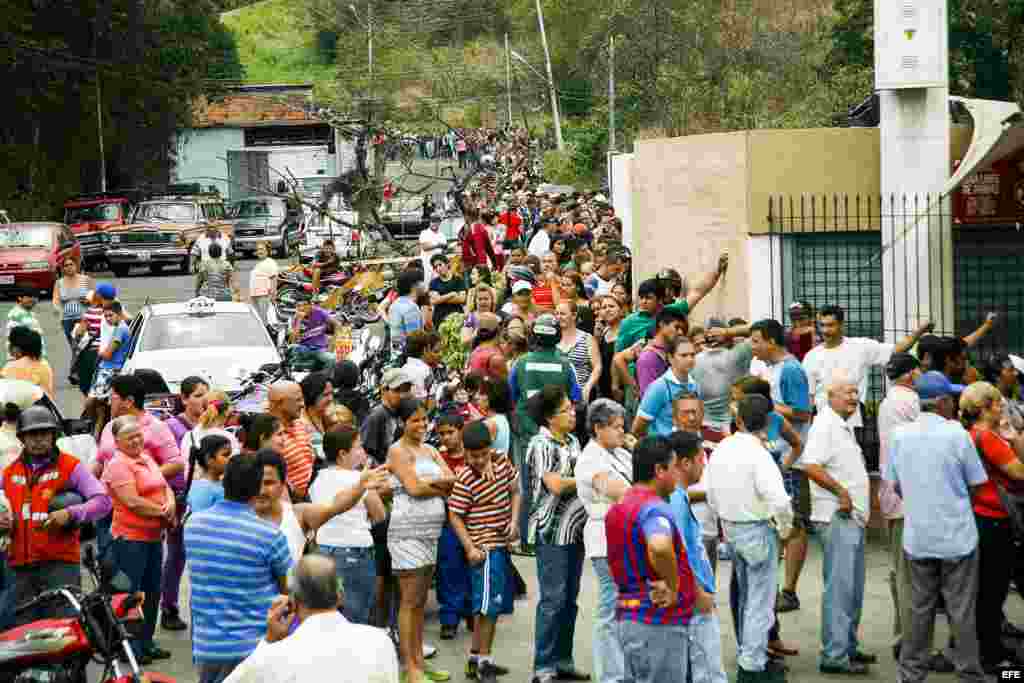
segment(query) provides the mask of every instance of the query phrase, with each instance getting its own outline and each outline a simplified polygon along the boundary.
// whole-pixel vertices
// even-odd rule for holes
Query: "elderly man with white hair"
[[[234,670],[224,683],[286,683],[292,681],[312,681],[329,679],[341,683],[399,683],[398,664],[393,644],[382,629],[349,623],[339,611],[343,598],[343,589],[336,576],[334,559],[327,556],[312,554],[306,556],[293,568],[288,578],[288,597],[278,597],[268,613],[266,637],[252,654]],[[294,621],[298,621],[298,627],[289,635]]]
[[[863,456],[849,419],[858,409],[858,385],[846,373],[835,372],[827,384],[827,402],[821,405],[809,431],[804,451],[799,461],[811,483],[811,519],[814,535],[823,547],[824,593],[822,603],[822,649],[819,659],[819,669],[822,673],[863,675],[877,658],[861,651],[858,646],[857,632],[862,612],[865,581],[865,529],[870,511],[869,479]]]

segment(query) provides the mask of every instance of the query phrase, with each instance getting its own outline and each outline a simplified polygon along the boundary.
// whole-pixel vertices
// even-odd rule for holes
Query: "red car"
[[[38,290],[40,298],[51,293],[58,275],[59,265],[69,254],[80,261],[81,257],[80,247],[74,233],[65,224],[48,222],[20,222],[0,225],[0,290],[16,288],[29,288]]]

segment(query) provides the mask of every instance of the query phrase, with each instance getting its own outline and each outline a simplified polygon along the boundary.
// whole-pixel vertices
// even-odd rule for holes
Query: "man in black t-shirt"
[[[466,295],[465,286],[461,278],[453,278],[447,258],[441,254],[436,254],[431,257],[431,266],[437,275],[430,283],[430,295],[431,303],[434,307],[433,324],[436,331],[449,315],[460,312],[466,301]]]

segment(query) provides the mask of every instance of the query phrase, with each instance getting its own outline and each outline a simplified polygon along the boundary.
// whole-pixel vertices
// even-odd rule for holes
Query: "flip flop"
[[[799,650],[795,648],[780,646],[773,646],[769,645],[767,649],[769,655],[779,657],[787,657],[799,655]]]

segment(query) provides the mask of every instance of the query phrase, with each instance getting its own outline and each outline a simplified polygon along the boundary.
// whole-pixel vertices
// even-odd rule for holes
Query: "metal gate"
[[[805,300],[816,309],[836,303],[846,311],[846,335],[882,339],[902,338],[923,319],[947,319],[948,333],[966,336],[979,327],[990,310],[1000,316],[994,331],[969,353],[973,364],[980,368],[993,353],[1024,352],[1024,233],[1015,225],[988,226],[983,229],[954,224],[944,203],[931,197],[872,197],[837,195],[829,196],[773,197],[769,202],[767,222],[770,237],[772,266],[772,311],[783,311],[790,301]],[[883,373],[877,368],[871,372],[864,413],[865,423],[862,446],[870,468],[877,467],[877,408],[885,392]],[[923,287],[914,281],[914,274],[923,265],[930,268],[931,278]]]

